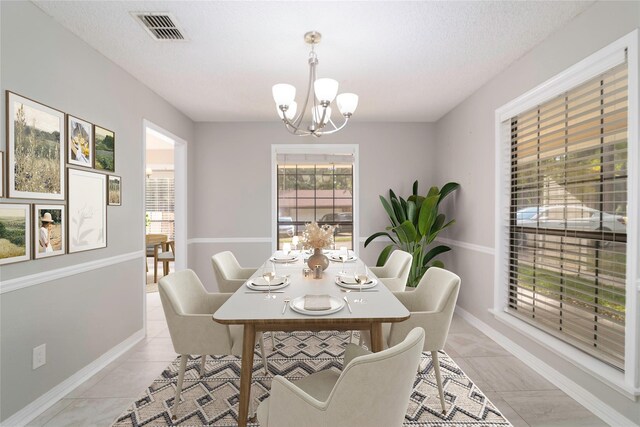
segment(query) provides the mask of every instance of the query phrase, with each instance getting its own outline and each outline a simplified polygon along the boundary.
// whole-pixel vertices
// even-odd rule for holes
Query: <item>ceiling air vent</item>
[[[141,23],[143,27],[150,35],[154,40],[161,41],[185,41],[186,39],[184,32],[179,26],[176,19],[171,14],[163,12],[133,12],[132,15]]]

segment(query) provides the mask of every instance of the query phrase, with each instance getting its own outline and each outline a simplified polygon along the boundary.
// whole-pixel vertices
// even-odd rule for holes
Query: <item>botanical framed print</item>
[[[121,177],[113,175],[108,175],[108,205],[117,206],[121,206]]]
[[[64,205],[42,205],[36,204],[34,208],[33,220],[34,238],[34,257],[37,259],[64,254],[66,250],[66,238],[65,225],[66,221]]]
[[[96,158],[95,165],[95,169],[113,172],[115,171],[115,133],[96,125],[94,126],[95,148]]]
[[[7,141],[8,196],[12,198],[22,198],[64,200],[65,180],[64,144],[65,138],[64,113],[13,93],[7,91]]]
[[[77,169],[68,168],[68,241],[69,253],[77,252],[106,247],[106,231],[107,221],[106,217],[107,193],[106,175]]]
[[[31,205],[27,204],[8,204],[0,203],[0,265],[27,260],[31,259],[31,239],[31,227],[30,223]]]
[[[74,165],[88,167],[93,167],[93,133],[92,124],[72,116],[68,114],[67,118],[68,128],[67,126],[68,137],[68,163]]]

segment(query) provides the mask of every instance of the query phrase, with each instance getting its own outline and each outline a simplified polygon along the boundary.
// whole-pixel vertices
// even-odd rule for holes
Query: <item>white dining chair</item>
[[[390,324],[383,324],[383,345],[390,347],[402,341],[411,330],[416,327],[422,327],[425,331],[424,351],[429,351],[431,354],[443,413],[446,412],[443,388],[438,357],[438,351],[444,348],[456,304],[460,286],[460,278],[452,272],[436,267],[432,267],[427,270],[414,291],[402,292],[394,292],[394,294],[411,313],[410,317],[406,321]],[[368,331],[360,331],[365,346],[370,347],[370,335]]]
[[[159,292],[173,346],[176,353],[180,354],[180,364],[176,395],[172,411],[174,420],[179,403],[186,367],[189,355],[201,355],[200,378],[205,374],[206,355],[242,355],[243,327],[234,325],[228,326],[213,321],[212,316],[227,300],[232,294],[215,293],[208,293],[193,270],[185,270],[162,277],[159,282]],[[259,335],[260,351],[265,373],[268,374],[266,358],[262,336]]]
[[[416,328],[406,335],[404,341],[390,348],[377,353],[371,353],[361,347],[349,343],[345,353],[343,368],[341,374],[329,369],[312,374],[297,381],[292,382],[281,376],[275,376],[271,385],[270,396],[261,403],[257,411],[258,420],[261,427],[349,427],[356,426],[379,427],[394,427],[402,425],[409,403],[409,399],[416,375],[415,366],[419,365],[425,334],[423,328]]]
[[[230,251],[224,251],[216,254],[211,257],[212,265],[218,286],[219,291],[225,293],[231,293],[235,292],[242,287],[247,280],[258,270],[254,268],[245,268],[241,267],[234,254]],[[276,348],[274,336],[274,332],[270,332],[272,349]]]
[[[224,251],[211,256],[212,265],[217,282],[219,291],[225,293],[232,293],[236,291],[258,270],[254,268],[245,268],[241,267],[233,253],[230,251]]]
[[[392,252],[383,266],[377,267],[369,267],[369,269],[391,292],[404,291],[409,275],[413,259],[412,255],[407,252],[397,249]]]

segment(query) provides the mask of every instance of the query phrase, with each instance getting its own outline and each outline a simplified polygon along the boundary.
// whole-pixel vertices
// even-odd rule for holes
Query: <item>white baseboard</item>
[[[608,424],[616,427],[637,426],[637,424],[620,413],[593,394],[522,347],[460,307],[456,307],[455,312],[508,351],[524,363],[590,411]]]
[[[145,330],[141,329],[74,374],[2,422],[0,426],[5,427],[17,427],[24,426],[48,409],[65,396],[131,348],[145,337]]]

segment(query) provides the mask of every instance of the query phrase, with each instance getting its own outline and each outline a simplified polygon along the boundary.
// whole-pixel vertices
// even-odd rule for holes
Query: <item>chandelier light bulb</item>
[[[331,103],[335,98],[337,94],[339,85],[337,81],[333,79],[327,78],[319,78],[314,83],[314,89],[316,97],[320,102],[326,102]]]
[[[289,84],[277,84],[272,87],[272,92],[274,100],[277,106],[283,105],[290,106],[292,102],[294,102],[296,92],[296,88]]]
[[[286,116],[287,120],[292,121],[294,118],[296,114],[297,110],[297,103],[293,100],[286,111],[286,112],[283,116],[283,113],[279,106],[276,106],[278,114],[280,118],[280,119],[284,119],[285,114]]]
[[[323,114],[325,107],[320,106],[316,106],[313,110],[313,119],[314,123],[320,126],[323,126],[328,123],[329,120],[331,115],[331,109],[330,107],[326,107],[326,113],[324,119],[321,124],[320,121],[322,120]]]
[[[358,105],[358,95],[351,93],[343,93],[338,95],[336,99],[337,105],[340,111],[344,116],[348,116],[352,115],[355,111]]]

